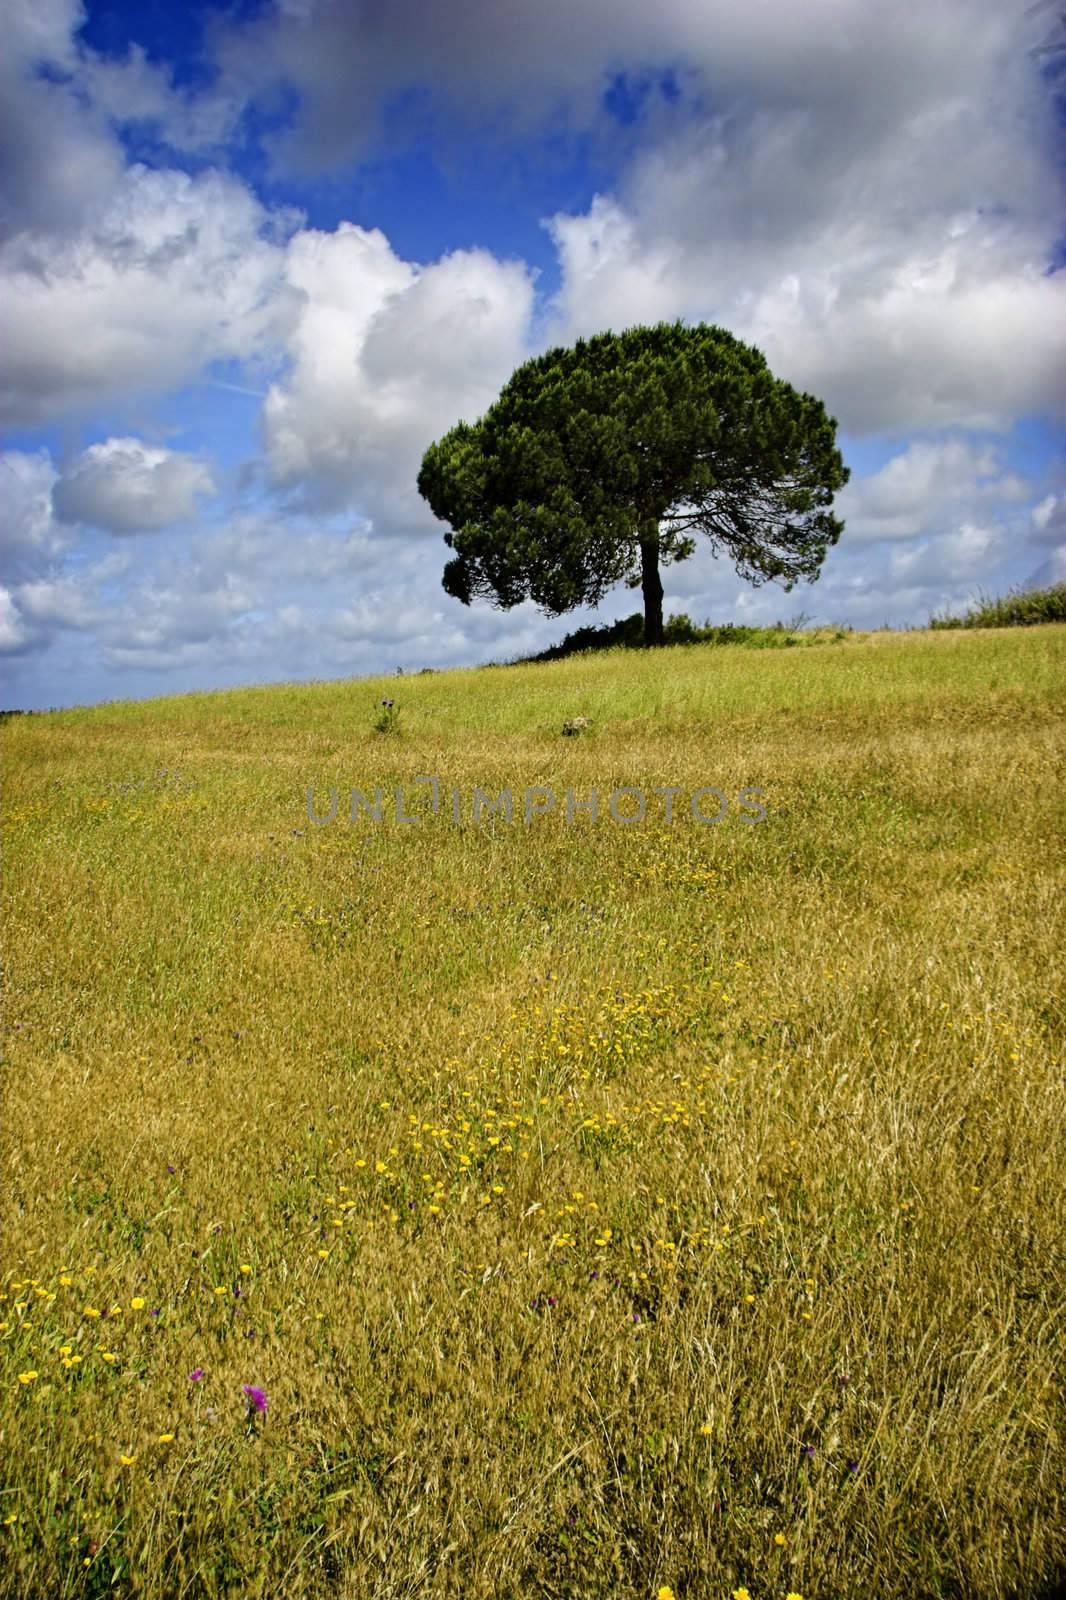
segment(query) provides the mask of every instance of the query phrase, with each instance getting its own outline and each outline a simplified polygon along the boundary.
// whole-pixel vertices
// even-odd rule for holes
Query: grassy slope
[[[1027,632],[876,635],[786,653],[698,647],[433,676],[220,693],[14,719],[4,727],[6,976],[0,1462],[0,1595],[321,1595],[647,1595],[784,1597],[1036,1596],[1064,1567],[1063,1323],[1062,770],[1066,627]],[[474,784],[611,790],[618,784],[765,789],[767,822],[664,825],[658,800],[642,826],[579,822],[308,825],[304,791],[407,783],[428,772],[469,800]],[[400,738],[369,729],[382,694],[400,702]],[[267,1390],[267,1417],[248,1430],[242,1384]],[[560,739],[564,717],[591,715],[590,735]]]

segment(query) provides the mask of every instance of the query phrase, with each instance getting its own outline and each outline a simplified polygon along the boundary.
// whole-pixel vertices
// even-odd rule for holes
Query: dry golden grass
[[[791,652],[698,647],[526,667],[198,696],[9,720],[4,729],[6,948],[0,1340],[0,1594],[6,1596],[561,1597],[753,1597],[1002,1600],[1051,1594],[1066,1570],[1063,1413],[1064,1072],[1061,837],[1066,627],[999,633],[876,635]],[[645,824],[469,821],[472,788],[595,787],[678,785],[684,792],[672,827],[651,802]],[[347,790],[404,783],[412,807],[419,773],[461,789],[465,821],[344,822]],[[765,790],[767,822],[697,827],[680,808],[700,785]],[[341,790],[341,821],[315,828],[306,813],[306,787]],[[383,694],[400,704],[399,736],[371,731]],[[572,715],[594,719],[586,736],[558,736]],[[266,1391],[266,1414],[250,1412],[244,1385]]]

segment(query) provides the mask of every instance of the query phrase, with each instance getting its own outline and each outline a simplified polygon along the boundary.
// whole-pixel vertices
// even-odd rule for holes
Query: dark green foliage
[[[418,477],[418,490],[451,531],[444,538],[455,553],[443,572],[445,590],[465,603],[483,597],[506,610],[531,597],[548,615],[560,615],[582,604],[596,604],[621,580],[643,588],[646,643],[663,643],[661,566],[687,558],[695,549],[694,532],[703,532],[749,582],[813,580],[844,525],[830,513],[834,494],[850,476],[835,445],[835,423],[819,400],[773,377],[762,354],[720,328],[676,322],[601,335],[550,351],[520,366],[482,419],[473,425],[462,422],[426,450]]]
[[[981,628],[1036,625],[1041,623],[1066,621],[1066,581],[1040,590],[1014,589],[1001,598],[981,595],[968,613],[961,617],[945,615],[931,617],[929,625],[932,629]]]
[[[662,643],[669,645],[697,644],[742,645],[753,648],[785,648],[803,642],[805,638],[795,624],[788,627],[779,622],[771,626],[757,626],[738,624],[693,623],[687,614],[674,614],[665,622]],[[619,648],[638,649],[645,645],[644,619],[640,611],[610,624],[582,627],[566,635],[562,641],[525,660],[541,662],[561,659],[574,654]],[[810,637],[813,642],[838,642],[847,636],[847,630],[837,628],[827,635],[824,631]]]

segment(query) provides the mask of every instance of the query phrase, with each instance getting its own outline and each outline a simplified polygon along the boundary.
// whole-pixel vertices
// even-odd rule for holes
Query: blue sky
[[[239,684],[466,664],[531,652],[593,617],[462,606],[442,592],[443,531],[413,487],[423,449],[460,419],[480,416],[521,360],[585,334],[665,319],[716,322],[763,349],[775,373],[827,401],[853,478],[837,500],[847,528],[813,587],[752,589],[706,547],[666,574],[667,608],[720,621],[809,616],[863,627],[920,622],[981,592],[1066,577],[1066,486],[1061,449],[1066,376],[1062,138],[1063,36],[1051,3],[1011,11],[995,0],[939,0],[903,11],[866,0],[768,0],[740,9],[729,0],[587,0],[586,5],[288,0],[224,6],[5,0],[0,197],[0,647],[3,706],[33,709]],[[636,608],[623,586],[595,614],[607,621]]]

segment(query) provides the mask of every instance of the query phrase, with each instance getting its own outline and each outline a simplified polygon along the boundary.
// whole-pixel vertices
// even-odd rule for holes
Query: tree
[[[620,580],[643,589],[646,645],[663,643],[661,567],[685,559],[696,549],[692,531],[703,532],[751,584],[813,580],[844,526],[830,511],[833,495],[850,477],[835,446],[836,423],[818,399],[774,378],[762,353],[717,327],[676,322],[603,334],[546,352],[519,367],[479,423],[460,423],[425,451],[416,485],[436,516],[451,527],[444,540],[455,553],[443,572],[444,590],[467,605],[480,596],[506,610],[530,597],[550,616],[599,601]]]

